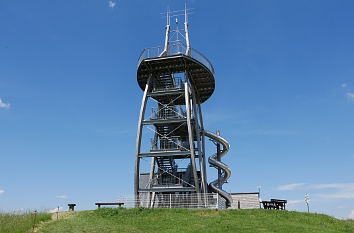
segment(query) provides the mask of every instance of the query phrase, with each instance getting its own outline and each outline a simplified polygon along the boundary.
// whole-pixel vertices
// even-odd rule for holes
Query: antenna
[[[166,12],[167,16],[167,24],[165,25],[170,25],[170,10],[168,6],[167,10],[167,14]]]
[[[171,11],[169,11],[170,16],[173,17],[180,16],[184,16],[185,14],[185,9],[181,10]],[[190,11],[195,9],[193,8],[188,8],[187,11],[188,9],[188,14],[192,14],[195,13]],[[159,13],[163,16],[161,17],[166,17],[167,15],[167,11],[165,14],[165,12],[163,13]]]
[[[186,54],[187,56],[190,55],[191,50],[190,47],[189,35],[188,30],[188,23],[187,10],[187,6],[185,3],[185,24],[184,22],[185,26],[185,36],[187,48],[186,50]]]
[[[164,49],[160,55],[159,55],[160,57],[163,56],[169,55],[169,50],[170,34],[170,10],[168,6],[167,10],[167,14],[166,12],[167,18],[166,31],[165,38],[165,42]]]
[[[188,28],[189,27],[188,20],[188,14],[191,14],[190,10],[193,8],[188,9],[186,4],[185,3],[185,8],[182,10],[177,10],[171,11],[169,7],[167,9],[166,13],[159,13],[166,17],[166,28],[164,48],[162,52],[161,52],[159,56],[166,56],[170,55],[170,50],[172,46],[173,48],[171,49],[177,49],[178,53],[180,53],[180,48],[182,48],[183,54],[188,55],[186,56],[191,56],[191,51],[189,35]],[[179,26],[179,17],[177,16],[184,16],[184,29],[180,29]],[[175,17],[175,30],[171,30],[171,17]],[[184,34],[180,32],[184,30]],[[182,37],[183,39],[181,40],[178,38]],[[173,43],[173,45],[170,44]]]
[[[187,7],[185,2],[185,8],[184,12],[185,16],[185,24],[189,24],[188,23],[187,20],[188,22],[187,11]]]

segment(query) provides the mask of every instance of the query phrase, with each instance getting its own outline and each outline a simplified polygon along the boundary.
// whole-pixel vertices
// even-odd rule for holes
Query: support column
[[[200,101],[200,99],[198,96],[197,101],[199,113],[199,115],[201,130],[202,144],[202,148],[203,154],[202,152],[203,160],[203,166],[205,178],[205,184],[204,184],[207,189],[207,193],[208,191],[207,177],[206,168],[206,162],[205,145],[205,138],[204,127],[202,113]]]
[[[151,160],[150,172],[149,179],[149,188],[151,189],[152,187],[154,175],[156,161],[156,157],[152,157]],[[148,200],[148,204],[147,207],[151,207],[149,206],[153,205],[152,198],[155,194],[155,192],[149,192]],[[156,131],[155,133],[153,142],[153,146],[154,148],[157,144],[158,139],[158,135]]]
[[[193,138],[193,133],[191,123],[191,118],[190,99],[190,95],[188,83],[186,80],[185,85],[185,101],[186,107],[187,123],[189,139],[190,149],[191,157],[191,161],[193,173],[194,180],[196,191],[199,195],[200,192],[200,189],[198,179],[195,161],[195,156]]]
[[[221,169],[222,168],[218,167],[218,188],[222,190],[222,176]],[[221,161],[220,155],[221,153],[220,144],[217,140],[217,145],[216,143],[217,149],[217,161]],[[221,199],[222,201],[220,194],[216,194],[219,196],[218,209],[221,208],[223,208],[221,204]],[[217,137],[218,136],[220,136],[220,133],[218,129],[216,132]]]
[[[200,133],[201,132],[200,129],[198,119],[197,109],[196,105],[196,101],[195,92],[193,88],[191,88],[192,90],[192,99],[194,115],[194,121],[195,125],[194,125],[196,133],[197,138],[198,150],[199,163],[201,176],[201,181],[202,191],[203,193],[207,193],[207,186],[205,170],[203,164],[203,154],[201,150],[201,146],[200,139],[201,138]]]
[[[147,93],[148,93],[151,80],[151,74],[150,76],[145,87],[145,89],[142,100],[140,111],[136,141],[136,153],[135,162],[134,183],[134,193],[136,202],[135,205],[136,207],[139,206],[139,195],[138,191],[139,187],[139,180],[140,160],[140,156],[139,158],[141,144],[142,134],[142,130],[147,100]]]
[[[156,158],[154,157],[152,157],[151,160],[150,172],[149,179],[149,188],[151,189],[152,187],[154,175],[155,165],[156,161],[155,163]],[[152,201],[151,197],[155,194],[153,192],[149,192],[148,196],[147,200],[148,199],[147,206],[148,208],[151,204],[151,199]]]
[[[218,168],[218,188],[221,189],[222,189],[222,170],[219,166]],[[221,162],[221,156],[220,158],[221,153],[221,149],[220,146],[221,146],[219,142],[217,142],[217,161],[220,162]],[[217,137],[218,136],[220,136],[220,132],[218,129],[216,132]]]

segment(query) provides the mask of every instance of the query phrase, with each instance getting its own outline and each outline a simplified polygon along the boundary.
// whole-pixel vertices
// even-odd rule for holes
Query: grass
[[[34,222],[34,213],[32,212],[28,212],[23,214],[18,214],[0,213],[0,232],[3,233],[20,233],[31,232],[32,227]],[[45,213],[38,213],[36,217],[36,225],[43,221],[46,221],[51,219],[51,214]]]
[[[329,216],[320,214],[311,214],[288,211],[265,210],[261,209],[247,210],[226,210],[222,211],[214,210],[163,209],[147,209],[143,208],[131,209],[118,208],[114,209],[108,208],[103,208],[93,211],[89,211],[75,212],[65,219],[48,222],[42,226],[39,232],[44,233],[82,233],[86,232],[93,233],[97,232],[101,233],[116,232],[246,232],[308,232],[319,232],[323,233],[332,232],[354,232],[354,222],[350,221],[339,220]]]

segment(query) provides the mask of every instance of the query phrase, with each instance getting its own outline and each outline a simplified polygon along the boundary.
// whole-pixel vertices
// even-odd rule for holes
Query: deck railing
[[[152,110],[150,119],[161,119],[180,118],[186,118],[186,112],[182,107],[168,106],[170,107],[163,109],[158,108],[160,107],[152,107],[151,110]]]
[[[138,200],[133,197],[129,197],[118,196],[118,201],[124,203],[124,208],[132,208],[142,206],[140,207],[155,208],[186,208],[195,209],[199,208],[206,209],[218,209],[218,195],[210,193],[200,194],[192,193],[194,194],[169,194],[155,193],[157,194],[151,193],[140,193]]]
[[[169,84],[170,85],[165,85],[165,86],[158,82],[160,81],[158,80],[154,82],[153,83],[152,88],[152,92],[164,91],[174,89],[178,89],[183,90],[184,88],[184,79],[183,81],[181,77],[173,77],[173,83]]]
[[[181,138],[178,136],[170,136],[172,137],[168,137],[161,139],[159,139],[155,144],[153,138],[151,140],[151,151],[170,150],[182,150],[183,148]]]
[[[164,54],[162,54],[164,50],[164,47],[162,46],[153,47],[149,48],[145,48],[141,53],[138,60],[138,67],[144,59],[161,57],[168,56],[180,55],[182,54],[186,56],[192,57],[194,59],[198,61],[205,66],[214,74],[214,69],[211,63],[205,56],[195,49],[191,48],[191,50],[187,55],[187,47],[184,45],[180,43],[173,43],[168,46],[168,53]]]

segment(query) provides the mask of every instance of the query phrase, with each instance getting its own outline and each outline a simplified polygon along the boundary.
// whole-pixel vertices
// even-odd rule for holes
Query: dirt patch
[[[43,225],[49,223],[53,221],[64,219],[70,218],[73,214],[73,211],[69,211],[67,212],[63,212],[53,213],[51,217],[51,220],[44,222],[40,222],[35,228],[33,232],[37,232]],[[29,232],[32,232],[32,228],[31,231]]]
[[[73,215],[73,211],[66,211],[68,212],[63,212],[53,213],[52,216],[52,220],[57,220],[66,219]]]

